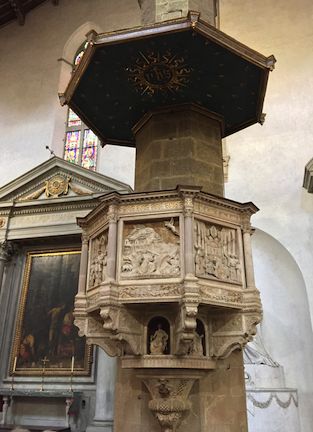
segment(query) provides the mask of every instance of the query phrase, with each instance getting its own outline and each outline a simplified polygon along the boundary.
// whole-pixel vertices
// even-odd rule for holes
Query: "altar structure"
[[[261,304],[258,290],[255,286],[250,239],[251,231],[250,217],[259,209],[252,203],[241,204],[224,198],[223,177],[222,138],[257,122],[264,123],[262,109],[268,75],[274,66],[275,57],[265,57],[234,40],[203,20],[199,12],[189,12],[188,17],[105,34],[92,31],[87,35],[88,46],[64,93],[60,95],[61,103],[69,105],[100,138],[102,142],[125,146],[137,146],[135,193],[123,195],[113,192],[102,197],[100,205],[85,217],[77,219],[83,233],[79,286],[75,302],[75,324],[88,343],[98,345],[108,354],[119,357],[115,391],[115,432],[138,431],[225,431],[247,431],[246,409],[242,349],[252,338],[261,319]]]

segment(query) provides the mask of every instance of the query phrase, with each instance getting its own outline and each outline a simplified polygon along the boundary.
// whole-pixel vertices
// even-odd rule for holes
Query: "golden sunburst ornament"
[[[128,67],[126,69],[130,74],[126,81],[132,82],[137,92],[141,91],[142,96],[145,92],[150,97],[156,92],[160,91],[163,96],[168,96],[168,91],[174,94],[174,92],[181,92],[183,87],[187,87],[187,83],[190,81],[188,76],[193,69],[187,67],[187,64],[185,63],[186,57],[180,56],[178,59],[178,54],[172,54],[171,49],[167,49],[164,55],[160,55],[160,53],[155,54],[151,49],[147,49],[147,55],[140,52],[138,57],[132,56],[132,58],[136,64]]]
[[[70,180],[69,178],[66,178],[62,176],[56,176],[54,177],[48,181],[46,181],[46,195],[49,197],[51,194],[53,197],[57,197],[63,193],[63,194],[67,194],[68,190],[68,184]]]

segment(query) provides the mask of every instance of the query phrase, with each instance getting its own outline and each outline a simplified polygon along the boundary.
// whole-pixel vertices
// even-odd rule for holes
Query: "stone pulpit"
[[[258,290],[255,286],[250,239],[251,230],[250,217],[259,209],[250,202],[242,204],[224,198],[222,151],[222,138],[257,122],[263,123],[262,109],[268,75],[275,62],[274,56],[265,57],[241,44],[202,20],[198,12],[189,12],[188,17],[105,34],[89,33],[86,51],[61,99],[63,104],[68,104],[99,137],[103,143],[137,147],[135,193],[129,194],[110,193],[102,197],[100,205],[84,218],[77,218],[83,234],[79,288],[75,304],[75,323],[88,343],[100,346],[109,356],[119,356],[115,393],[115,432],[142,431],[242,432],[247,430],[243,360],[241,351],[255,333],[261,316],[261,304]]]

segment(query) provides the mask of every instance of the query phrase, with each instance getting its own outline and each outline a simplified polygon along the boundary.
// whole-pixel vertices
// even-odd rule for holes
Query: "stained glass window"
[[[87,127],[75,112],[70,107],[68,111],[68,116],[66,124],[66,131],[64,151],[64,159],[70,162],[80,165],[85,168],[95,171],[96,169],[98,149],[100,142],[97,136],[89,129]],[[84,42],[77,51],[74,58],[74,68],[77,66],[85,52],[88,42]]]
[[[85,130],[84,133],[83,147],[82,154],[82,158],[81,165],[86,168],[95,171],[96,165],[97,153],[99,141],[98,137],[90,130]]]
[[[78,64],[81,60],[84,54],[86,48],[88,44],[88,42],[85,42],[83,46],[80,47],[78,51],[80,51],[76,54],[74,62],[75,66],[79,65]]]
[[[77,164],[79,160],[80,140],[81,135],[81,131],[74,131],[72,132],[67,132],[66,137],[64,159]]]
[[[78,126],[82,123],[80,118],[75,114],[73,110],[69,108],[68,120],[67,125],[70,126]]]

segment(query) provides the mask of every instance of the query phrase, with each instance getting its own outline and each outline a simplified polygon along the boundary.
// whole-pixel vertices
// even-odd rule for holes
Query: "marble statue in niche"
[[[167,346],[168,336],[168,334],[162,329],[162,325],[163,324],[159,323],[158,328],[152,336],[151,334],[150,341],[150,354],[153,355],[164,355],[164,352]]]
[[[136,225],[125,238],[124,243],[122,266],[121,272],[123,276],[130,276],[159,275],[165,276],[168,275],[178,275],[180,272],[180,256],[179,233],[174,224],[174,218],[169,221],[162,223],[163,228],[160,228],[159,223],[155,224],[162,236],[149,223],[145,225],[141,224]]]
[[[107,239],[107,235],[103,234],[98,238],[93,241],[93,250],[89,274],[89,287],[92,287],[98,285],[105,280],[106,276],[107,256],[107,245],[108,241]]]
[[[242,270],[240,261],[237,254],[236,239],[236,230],[223,227],[219,229],[214,225],[209,226],[200,221],[195,221],[194,229],[195,231],[195,260],[196,276],[210,276],[218,279],[227,280],[231,282],[242,283]]]
[[[203,344],[202,340],[204,336],[203,334],[201,335],[196,332],[196,330],[194,330],[194,338],[192,342],[189,350],[189,354],[195,356],[202,356],[204,355],[203,348]]]

